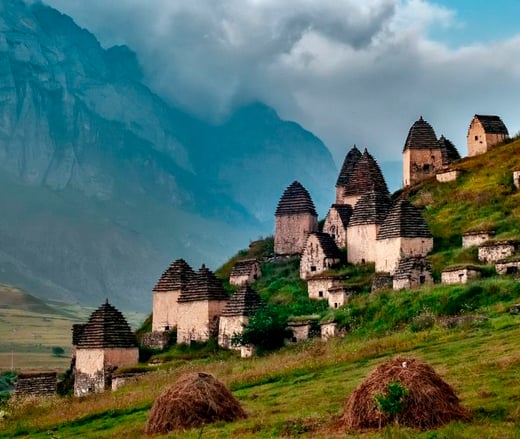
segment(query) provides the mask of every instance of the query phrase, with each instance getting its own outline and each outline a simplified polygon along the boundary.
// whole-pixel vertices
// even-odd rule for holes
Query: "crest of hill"
[[[344,195],[361,195],[371,191],[376,191],[385,194],[389,194],[387,186],[380,168],[376,161],[366,148],[357,162],[351,175],[344,189]]]
[[[377,240],[402,237],[405,238],[411,238],[422,237],[429,238],[432,236],[427,224],[421,213],[420,209],[412,205],[408,200],[400,199],[392,206],[382,225],[377,237]]]
[[[361,197],[354,208],[353,214],[350,220],[349,226],[369,224],[383,224],[391,205],[390,197],[386,193],[374,192],[369,192]]]
[[[188,283],[186,287],[181,293],[177,302],[188,302],[210,300],[228,300],[228,295],[221,281],[204,265],[202,265],[195,277]]]
[[[107,301],[92,313],[87,323],[83,328],[77,347],[79,349],[114,348],[130,348],[138,346],[135,336],[132,332],[130,327],[122,313],[113,306]]]
[[[351,149],[347,154],[345,158],[341,169],[336,183],[336,187],[345,186],[348,182],[354,171],[356,163],[358,162],[362,155],[358,148],[354,145]]]
[[[298,214],[307,213],[317,216],[316,209],[308,191],[297,181],[293,181],[290,186],[286,188],[278,204],[275,215],[277,216]]]
[[[59,312],[45,303],[41,300],[20,289],[10,285],[0,285],[0,308],[4,308],[17,309],[45,314],[58,314]]]
[[[157,292],[163,292],[182,289],[191,281],[196,277],[196,274],[184,259],[178,259],[172,263],[162,275],[152,291]]]
[[[439,147],[436,135],[431,125],[427,122],[421,116],[420,119],[415,122],[410,129],[407,137],[403,151],[405,151],[408,149],[430,149],[428,148],[436,149]]]
[[[263,304],[262,300],[258,293],[249,286],[241,286],[230,299],[223,310],[221,315],[226,317],[245,316],[252,316]]]

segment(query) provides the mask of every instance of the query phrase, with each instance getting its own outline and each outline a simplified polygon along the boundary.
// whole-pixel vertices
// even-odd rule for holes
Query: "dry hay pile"
[[[383,413],[379,408],[376,399],[376,395],[387,395],[388,386],[392,383],[396,382],[406,389],[407,393],[403,400],[403,406],[401,411],[397,416],[399,424],[414,428],[426,429],[434,428],[454,420],[465,420],[469,418],[468,412],[459,404],[459,400],[451,386],[441,379],[431,366],[416,359],[397,357],[378,366],[369,376],[353,393],[346,404],[345,411],[341,419],[341,423],[350,429],[356,429],[377,428],[393,422],[393,418],[387,413]]]
[[[198,427],[217,421],[233,421],[247,416],[239,403],[223,383],[216,379],[213,375],[205,373],[189,373],[180,377],[175,384],[158,397],[154,403],[150,412],[146,427],[146,433],[150,435],[155,434],[164,434],[173,430],[180,430]]]

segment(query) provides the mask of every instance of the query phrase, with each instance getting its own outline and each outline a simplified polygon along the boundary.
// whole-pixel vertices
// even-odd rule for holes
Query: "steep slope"
[[[118,306],[146,309],[149,305],[151,288],[166,265],[174,258],[182,256],[194,263],[218,264],[246,240],[272,232],[272,217],[281,189],[301,172],[306,176],[303,180],[323,210],[329,202],[327,188],[332,187],[335,171],[330,154],[321,141],[295,124],[283,121],[270,109],[260,104],[253,104],[242,109],[217,127],[197,119],[165,102],[143,84],[141,71],[135,53],[122,45],[104,50],[92,34],[80,28],[68,17],[38,2],[27,4],[19,0],[5,0],[0,5],[0,195],[4,212],[0,218],[0,281],[13,282],[43,297],[66,298],[96,305],[108,295]]]

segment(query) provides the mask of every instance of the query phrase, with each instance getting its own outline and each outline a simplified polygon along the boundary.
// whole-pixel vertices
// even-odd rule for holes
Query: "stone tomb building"
[[[518,252],[520,245],[519,241],[513,240],[505,240],[503,241],[489,241],[479,246],[478,251],[478,257],[479,261],[488,264],[495,263],[514,255]]]
[[[57,372],[53,371],[54,372],[24,373],[18,374],[15,385],[14,396],[20,398],[32,396],[41,397],[52,396],[56,394],[57,390]]]
[[[320,232],[314,232],[309,234],[306,244],[301,257],[300,266],[300,278],[305,279],[315,274],[318,274],[331,268],[338,264],[341,260],[341,254],[336,244],[330,235]]]
[[[253,315],[263,304],[262,300],[256,291],[247,285],[242,285],[229,300],[222,312],[220,318],[218,340],[218,344],[225,348],[232,348],[231,342],[232,338],[235,334],[241,334],[245,326],[249,321],[249,317]],[[240,347],[233,347],[239,350]]]
[[[274,252],[279,255],[295,255],[301,253],[305,245],[309,233],[317,231],[318,227],[317,215],[314,204],[307,190],[299,183],[299,182],[294,181],[284,192],[278,204],[275,215],[275,229]]]
[[[408,257],[422,257],[427,255],[433,248],[433,237],[419,209],[411,204],[408,200],[400,199],[391,208],[381,227],[377,236],[377,246],[375,268],[376,272],[387,272],[393,275],[397,268],[401,259]]]
[[[328,300],[329,294],[329,289],[342,285],[343,278],[339,277],[336,275],[328,275],[318,274],[311,277],[307,277],[307,281],[308,295],[310,299],[321,300]]]
[[[261,277],[260,265],[257,259],[243,259],[245,260],[240,260],[235,263],[230,274],[229,284],[236,286],[250,285],[256,280]]]
[[[493,115],[475,115],[472,120],[468,129],[467,142],[468,156],[470,157],[485,153],[491,148],[498,143],[508,139],[509,135],[507,128],[499,116]]]
[[[323,232],[329,234],[334,240],[339,248],[343,248],[347,247],[347,228],[353,212],[352,206],[345,204],[333,204],[329,210],[323,226]]]
[[[197,274],[187,285],[178,298],[178,310],[177,343],[205,342],[212,336],[218,336],[218,332],[219,318],[228,300],[228,295],[222,284],[209,269],[202,265]]]
[[[483,231],[467,232],[462,235],[462,248],[466,248],[474,246],[480,246],[488,241],[494,236],[495,232],[485,230]]]
[[[356,165],[362,155],[358,148],[354,145],[351,149],[347,154],[345,158],[336,183],[336,205],[344,204],[348,204],[349,199],[346,196],[344,192],[351,177],[354,171]]]
[[[441,274],[441,282],[444,284],[465,284],[472,280],[480,277],[481,273],[480,268],[475,266],[469,265],[465,265],[463,266],[455,266],[446,268]]]
[[[425,258],[421,257],[408,257],[400,260],[399,264],[393,276],[393,284],[392,286],[394,290],[409,289],[417,288],[423,285],[430,285],[434,283],[431,266]]]
[[[153,290],[152,331],[157,332],[168,331],[178,326],[178,300],[182,291],[187,287],[188,283],[195,279],[196,275],[192,268],[182,259],[178,259],[169,266],[158,281]]]
[[[102,392],[111,388],[112,374],[119,367],[137,364],[139,356],[136,339],[122,313],[110,304],[108,300],[99,308],[93,312],[83,330],[75,348],[76,354],[74,395],[79,397],[92,393]]]

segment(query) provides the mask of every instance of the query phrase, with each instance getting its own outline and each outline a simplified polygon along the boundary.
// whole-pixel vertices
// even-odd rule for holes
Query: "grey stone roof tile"
[[[152,291],[157,292],[166,292],[174,290],[179,290],[186,287],[189,281],[193,279],[196,275],[192,268],[187,263],[184,259],[178,259],[171,264],[162,275]]]
[[[189,281],[186,287],[182,290],[178,300],[179,303],[185,302],[204,301],[220,301],[229,299],[227,293],[221,281],[204,265],[202,265],[195,277]]]
[[[499,116],[493,115],[479,115],[477,114],[473,117],[478,119],[483,126],[486,133],[491,134],[502,134],[509,135],[508,131],[505,125]]]
[[[431,125],[427,122],[421,116],[420,119],[415,122],[410,129],[404,146],[403,152],[409,149],[431,149],[429,148],[438,149],[438,144],[436,135]]]
[[[362,195],[373,190],[384,194],[389,194],[389,192],[383,175],[376,161],[368,152],[366,148],[357,162],[351,176],[348,181],[344,189],[344,195]]]
[[[275,215],[278,216],[308,213],[312,215],[317,216],[316,210],[313,202],[308,192],[298,181],[294,181],[284,192],[278,204]]]
[[[349,151],[345,157],[343,164],[341,169],[336,183],[336,187],[345,186],[348,182],[354,170],[356,164],[362,155],[358,148],[354,145]]]
[[[263,302],[258,293],[249,286],[241,286],[229,300],[222,312],[222,316],[228,317],[245,316],[252,316],[259,308],[263,306]]]
[[[432,235],[426,222],[420,210],[411,204],[408,200],[400,199],[391,207],[378,233],[377,240],[402,237],[405,238],[431,238]]]
[[[352,216],[349,223],[349,227],[351,226],[369,224],[382,224],[387,216],[391,203],[390,197],[386,194],[378,192],[369,192],[361,197],[354,208]]]

